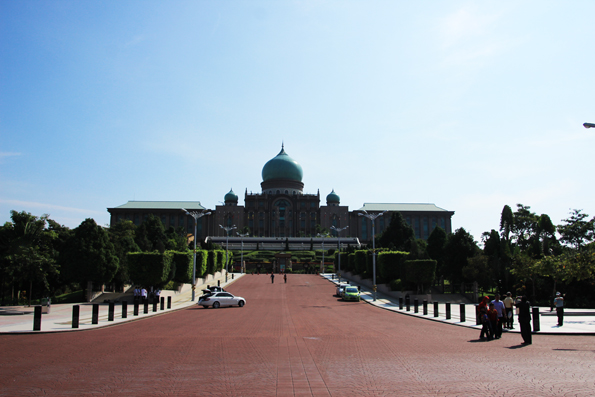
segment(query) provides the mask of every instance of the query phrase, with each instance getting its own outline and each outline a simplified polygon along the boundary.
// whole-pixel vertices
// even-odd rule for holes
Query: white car
[[[243,307],[246,302],[244,298],[236,296],[228,292],[216,292],[208,296],[201,297],[198,304],[207,309],[210,305],[214,308],[229,306],[236,306]]]
[[[344,289],[347,287],[352,286],[348,283],[341,283],[343,284],[338,284],[336,288],[336,296],[342,297]]]

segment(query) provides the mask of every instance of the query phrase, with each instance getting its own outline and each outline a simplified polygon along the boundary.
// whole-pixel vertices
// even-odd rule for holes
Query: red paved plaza
[[[290,275],[286,285],[278,275],[273,285],[266,275],[254,276],[246,275],[228,287],[228,291],[246,298],[248,304],[242,308],[205,309],[196,307],[107,328],[78,332],[29,335],[0,335],[1,365],[0,396],[52,395],[57,396],[102,395],[167,396],[508,396],[595,396],[595,339],[589,336],[533,336],[533,346],[520,347],[521,335],[504,335],[502,339],[489,342],[478,342],[478,331],[390,312],[364,303],[344,303],[333,297],[334,285],[316,275]]]

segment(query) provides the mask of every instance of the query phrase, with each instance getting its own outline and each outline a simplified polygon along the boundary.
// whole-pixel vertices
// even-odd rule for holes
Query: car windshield
[[[348,287],[347,289],[346,287],[346,292],[353,293],[357,293],[358,291],[358,289],[354,287]]]

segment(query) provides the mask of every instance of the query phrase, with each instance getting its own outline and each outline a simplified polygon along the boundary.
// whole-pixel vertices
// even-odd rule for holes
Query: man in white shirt
[[[490,302],[494,304],[494,309],[497,311],[498,319],[497,323],[496,328],[494,331],[495,335],[495,339],[499,339],[501,337],[502,333],[503,321],[504,321],[505,309],[504,303],[500,300],[500,295],[496,293],[494,301]]]

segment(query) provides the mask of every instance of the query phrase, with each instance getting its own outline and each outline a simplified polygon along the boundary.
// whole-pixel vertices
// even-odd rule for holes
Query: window
[[[139,214],[134,214],[134,224],[138,226],[140,223],[140,218]]]
[[[428,223],[428,219],[427,217],[423,217],[423,238],[426,239],[427,239],[428,235],[428,231],[429,227]]]
[[[416,238],[420,238],[420,229],[419,218],[415,217],[417,218],[414,218],[414,229]]]
[[[367,230],[367,218],[363,217],[362,216],[361,221],[362,221],[361,226],[362,239],[365,240],[367,240],[368,233]]]
[[[264,223],[262,219],[260,219],[259,222],[259,228],[263,228],[264,224],[263,226]]]
[[[440,227],[445,230],[446,230],[445,225],[445,220],[444,218],[440,218]]]

